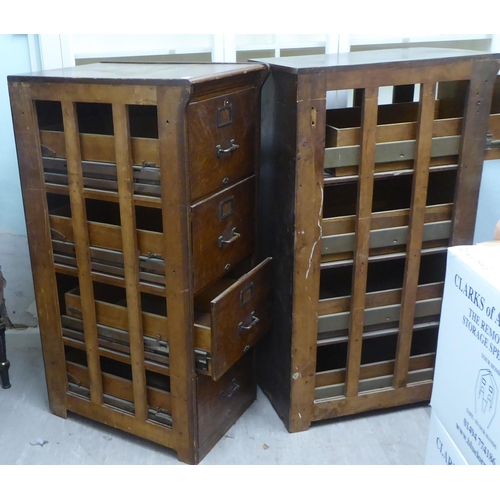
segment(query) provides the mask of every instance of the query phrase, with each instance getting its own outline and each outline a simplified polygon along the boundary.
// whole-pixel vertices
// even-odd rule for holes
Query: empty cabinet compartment
[[[127,413],[134,414],[135,410],[131,366],[108,358],[100,357],[103,394],[103,404]],[[171,412],[171,398],[169,377],[146,370],[148,414],[148,420],[171,427],[172,423]],[[86,398],[90,398],[90,387],[89,372],[86,362],[85,352],[66,345],[65,350],[67,359],[66,364],[68,380],[68,393]]]

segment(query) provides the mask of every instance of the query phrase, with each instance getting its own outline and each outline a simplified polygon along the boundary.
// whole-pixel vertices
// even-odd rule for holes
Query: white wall
[[[37,324],[35,314],[33,286],[26,234],[26,229],[20,184],[7,83],[7,75],[11,74],[31,72],[31,68],[28,35],[12,35],[0,34],[0,41],[0,267],[7,284],[4,291],[8,317],[15,326],[33,326]]]
[[[492,240],[494,231],[496,224],[500,219],[500,160],[491,160],[484,162],[479,196],[474,243],[478,243]]]
[[[30,326],[36,324],[33,287],[29,259],[24,216],[6,78],[8,74],[23,73],[38,69],[74,65],[77,58],[86,57],[158,53],[160,45],[163,53],[202,51],[212,52],[213,60],[236,60],[237,51],[273,48],[278,56],[281,47],[325,46],[327,52],[346,51],[356,44],[379,43],[389,43],[402,40],[385,36],[335,35],[197,35],[127,36],[128,45],[123,43],[124,36],[94,35],[41,35],[37,36],[0,34],[0,266],[7,283],[5,294],[8,315],[13,324]],[[494,226],[500,215],[500,161],[485,163],[477,216],[475,242],[491,239]],[[491,43],[491,51],[500,51],[500,36],[480,35]]]

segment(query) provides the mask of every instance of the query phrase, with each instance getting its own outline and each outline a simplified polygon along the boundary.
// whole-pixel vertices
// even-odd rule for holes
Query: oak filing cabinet
[[[483,158],[499,158],[500,120],[500,86],[496,87],[493,109],[492,92],[499,66],[498,56],[469,51],[417,48],[258,60],[270,66],[270,75],[264,84],[262,102],[261,197],[262,255],[273,255],[274,312],[271,333],[262,339],[258,359],[258,381],[290,432],[305,430],[315,421],[430,399],[445,268],[447,246],[472,243]],[[328,91],[351,92],[352,105],[326,110]],[[391,103],[379,105],[379,88],[393,86]]]
[[[252,347],[270,326],[270,259],[255,260],[256,225],[255,202],[260,133],[260,90],[268,71],[262,64],[147,64],[105,63],[8,77],[50,405],[53,413],[64,417],[69,410],[176,450],[181,461],[197,464],[255,399],[256,389]]]

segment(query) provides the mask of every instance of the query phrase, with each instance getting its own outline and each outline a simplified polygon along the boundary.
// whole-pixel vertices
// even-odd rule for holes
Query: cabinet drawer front
[[[215,381],[221,376],[238,360],[269,330],[271,322],[271,285],[270,281],[271,271],[271,258],[268,258],[211,301],[212,357],[212,377]]]
[[[194,291],[197,292],[214,281],[228,271],[236,264],[252,253],[254,247],[255,229],[255,178],[252,176],[192,207],[192,226],[194,285]]]
[[[256,159],[257,122],[260,113],[257,88],[253,88],[189,104],[187,112],[189,132],[189,152],[191,199],[194,200],[234,182],[253,172]]]
[[[239,410],[242,405],[247,404],[255,399],[256,387],[253,372],[253,353],[249,352],[220,379],[215,382],[206,376],[199,375],[197,379],[198,425],[199,442],[200,446],[221,429],[228,429],[241,414]]]

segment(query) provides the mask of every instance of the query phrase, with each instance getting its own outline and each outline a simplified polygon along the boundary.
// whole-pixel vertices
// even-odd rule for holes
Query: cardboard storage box
[[[448,249],[448,257],[433,390],[431,404],[450,436],[469,464],[497,464],[500,460],[500,413],[498,392],[500,388],[500,246],[477,245],[456,247]]]
[[[462,454],[458,449],[441,422],[435,411],[432,410],[431,415],[427,449],[426,454],[425,465],[468,465]]]

